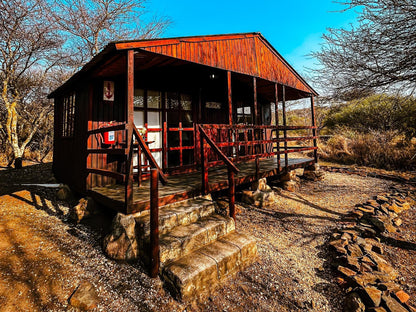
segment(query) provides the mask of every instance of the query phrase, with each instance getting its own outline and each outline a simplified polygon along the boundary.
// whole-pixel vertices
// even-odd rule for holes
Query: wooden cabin
[[[259,32],[226,35],[218,35],[112,42],[69,80],[49,95],[55,102],[53,170],[56,178],[82,194],[88,194],[103,204],[125,213],[132,213],[148,208],[150,204],[150,175],[152,167],[161,183],[158,195],[160,205],[205,193],[229,188],[233,198],[235,185],[251,182],[258,178],[272,176],[293,168],[307,166],[316,162],[316,136],[313,97],[318,95],[308,84],[283,58]],[[286,101],[308,99],[311,110],[311,123],[300,126],[287,126],[285,113]],[[292,158],[291,153],[310,150],[312,157]],[[301,137],[290,135],[292,130],[307,129],[309,134]],[[293,146],[292,142],[304,142],[299,146]]]

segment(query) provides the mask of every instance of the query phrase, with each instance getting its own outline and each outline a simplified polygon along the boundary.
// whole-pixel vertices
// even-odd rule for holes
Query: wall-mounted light
[[[216,79],[219,77],[215,74],[213,73],[209,75],[209,78],[212,80]]]

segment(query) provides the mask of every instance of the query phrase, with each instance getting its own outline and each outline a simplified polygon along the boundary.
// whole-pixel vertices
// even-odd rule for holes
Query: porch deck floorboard
[[[201,190],[202,180],[200,171],[190,173],[174,175],[168,177],[168,183],[163,186],[159,181],[159,206],[196,196],[201,195]],[[95,187],[88,192],[94,199],[108,207],[120,211],[124,212],[124,185],[118,184],[99,187]],[[133,209],[127,213],[132,213],[148,209],[150,204],[150,195],[149,180],[144,180],[139,188],[136,181],[134,185],[133,194],[134,202]],[[228,188],[228,181],[227,168],[224,166],[209,168],[209,188],[210,192],[223,190]],[[236,186],[255,181],[256,175],[255,161],[248,161],[235,164],[241,172],[235,175]],[[260,160],[259,178],[274,176],[278,174],[276,157]],[[301,168],[313,163],[315,159],[309,158],[289,158],[288,163],[288,169]],[[284,158],[281,158],[281,171],[285,169],[285,165]]]

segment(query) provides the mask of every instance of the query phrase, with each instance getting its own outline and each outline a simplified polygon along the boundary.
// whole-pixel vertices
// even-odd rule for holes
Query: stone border
[[[398,272],[383,257],[384,252],[383,245],[380,241],[381,233],[386,232],[396,232],[396,227],[402,225],[398,214],[410,208],[410,204],[406,200],[407,192],[396,192],[394,193],[384,193],[377,196],[363,204],[357,205],[353,212],[353,222],[338,232],[333,233],[329,244],[337,251],[337,269],[340,275],[337,279],[338,284],[346,289],[347,294],[344,305],[344,311],[391,311],[416,312],[416,309],[408,304],[410,296],[400,288],[399,284],[395,282],[398,276]]]

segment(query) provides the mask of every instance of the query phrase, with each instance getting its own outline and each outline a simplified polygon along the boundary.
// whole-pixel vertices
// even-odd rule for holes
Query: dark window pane
[[[192,97],[190,95],[186,94],[181,94],[181,107],[183,110],[187,110],[191,111],[192,109]]]
[[[167,95],[167,105],[168,109],[179,109],[179,94],[176,92],[168,92]]]
[[[171,167],[176,167],[180,165],[180,156],[179,151],[169,151],[168,154],[168,166]]]
[[[169,131],[168,134],[168,147],[178,147],[179,145],[179,132],[177,131]]]
[[[147,90],[147,107],[150,108],[157,109],[161,108],[161,93],[158,91]]]
[[[172,112],[167,112],[167,122],[169,127],[178,127],[179,125],[180,118],[179,117],[180,115],[178,111],[170,111]]]
[[[191,111],[184,111],[183,114],[184,117],[182,121],[182,125],[185,127],[189,127],[193,126],[192,113]]]
[[[145,107],[144,106],[144,90],[142,89],[135,89],[134,92],[134,102],[133,100],[134,107],[141,108]]]
[[[183,165],[193,164],[194,160],[194,150],[192,149],[190,150],[183,150]]]
[[[185,146],[193,146],[193,132],[187,131],[183,131],[182,134],[182,145]]]

